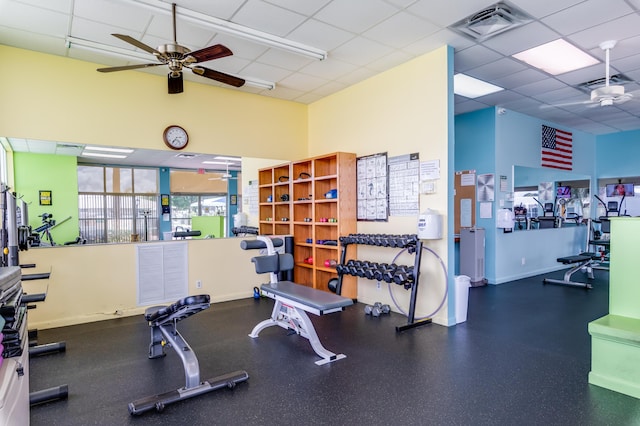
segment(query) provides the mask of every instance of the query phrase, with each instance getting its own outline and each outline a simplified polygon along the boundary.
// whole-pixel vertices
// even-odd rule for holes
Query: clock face
[[[188,143],[188,134],[182,127],[173,125],[166,128],[164,132],[163,137],[165,143],[169,148],[176,149],[182,149],[186,147]]]

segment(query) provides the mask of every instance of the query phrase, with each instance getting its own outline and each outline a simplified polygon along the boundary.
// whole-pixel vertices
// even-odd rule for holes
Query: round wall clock
[[[167,127],[164,131],[163,136],[164,143],[171,149],[179,150],[183,149],[187,146],[188,142],[188,135],[185,129],[176,125],[172,125]]]

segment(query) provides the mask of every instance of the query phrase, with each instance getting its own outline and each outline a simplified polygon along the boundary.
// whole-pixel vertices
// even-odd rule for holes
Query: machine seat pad
[[[159,325],[170,320],[177,319],[178,321],[210,307],[210,295],[204,294],[200,295],[187,296],[168,306],[156,306],[150,307],[145,310],[144,316],[147,321],[155,323],[155,325]]]
[[[592,260],[592,257],[587,255],[572,255],[574,256],[570,256],[557,258],[557,262],[559,262],[565,264],[570,264],[583,262],[587,261]]]
[[[353,304],[352,299],[344,297],[331,293],[315,289],[289,281],[279,281],[281,282],[264,284],[261,287],[262,290],[302,304],[323,311],[349,306]]]

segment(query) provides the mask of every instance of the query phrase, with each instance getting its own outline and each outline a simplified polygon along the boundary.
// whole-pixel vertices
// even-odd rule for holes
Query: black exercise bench
[[[184,387],[163,394],[155,395],[136,400],[128,404],[129,412],[136,415],[155,408],[158,411],[162,411],[166,405],[172,403],[225,387],[233,388],[236,384],[247,380],[249,376],[246,371],[241,370],[226,374],[201,382],[198,360],[192,349],[177,330],[177,322],[210,307],[210,295],[197,295],[184,298],[168,306],[155,306],[146,309],[144,316],[151,328],[151,342],[149,348],[149,358],[153,359],[165,356],[164,347],[171,346],[182,360],[186,379],[186,383]]]
[[[543,280],[543,284],[555,284],[579,287],[591,290],[592,286],[590,283],[577,282],[571,280],[572,275],[579,270],[583,268],[586,268],[589,280],[594,278],[592,268],[594,261],[600,258],[594,253],[585,252],[578,255],[569,256],[557,258],[557,261],[566,265],[575,265],[567,271],[566,271],[562,280],[547,278]]]

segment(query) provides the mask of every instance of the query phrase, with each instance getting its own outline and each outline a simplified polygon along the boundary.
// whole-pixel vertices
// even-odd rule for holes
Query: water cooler
[[[465,275],[470,277],[471,286],[481,286],[486,284],[485,277],[485,230],[482,228],[462,228],[460,231],[460,275]]]

